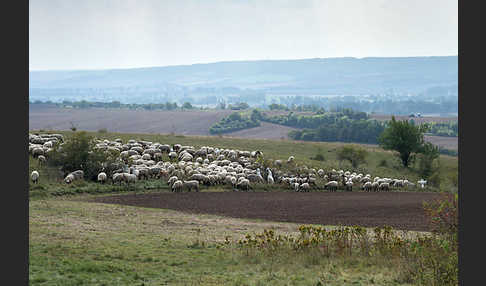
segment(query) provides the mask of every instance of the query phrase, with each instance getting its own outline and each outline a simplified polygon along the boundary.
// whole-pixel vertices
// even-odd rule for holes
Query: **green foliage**
[[[383,167],[388,167],[388,161],[385,159],[381,159],[378,164],[378,166]]]
[[[212,125],[208,131],[212,134],[218,134],[231,132],[244,129],[260,126],[260,121],[256,120],[252,120],[256,117],[252,111],[250,119],[248,116],[244,116],[238,112],[234,112],[228,116],[223,118],[218,122]]]
[[[235,243],[227,239],[225,245],[235,245],[239,248],[243,257],[257,257],[261,254],[267,259],[275,260],[287,254],[288,259],[298,259],[304,256],[311,264],[317,264],[324,259],[331,259],[335,261],[342,258],[347,260],[356,259],[365,259],[371,263],[381,261],[393,269],[398,269],[398,282],[403,282],[424,285],[457,285],[458,277],[457,242],[448,237],[429,235],[418,235],[414,237],[408,237],[400,235],[389,226],[377,227],[371,232],[360,226],[339,226],[333,229],[329,229],[319,226],[300,225],[298,236],[277,234],[272,230],[264,229],[263,233],[249,234]]]
[[[434,172],[434,168],[433,164],[435,159],[436,160],[439,156],[439,147],[435,146],[429,142],[425,142],[423,146],[423,148],[422,152],[418,155],[419,157],[419,173],[422,177],[427,178]]]
[[[368,153],[365,149],[349,145],[347,146],[343,146],[337,149],[337,158],[342,161],[345,160],[349,161],[352,165],[354,169],[355,168],[360,164],[362,164],[366,162],[366,157]]]
[[[183,109],[193,109],[193,107],[191,103],[189,102],[185,102],[182,106]]]
[[[415,126],[406,120],[398,121],[393,116],[387,127],[381,134],[378,139],[380,146],[386,150],[392,150],[397,151],[404,167],[408,167],[415,153],[419,153],[423,151],[424,139],[423,133],[427,130],[427,125]]]
[[[268,108],[271,110],[288,110],[290,109],[286,106],[282,104],[273,103],[268,106]]]
[[[228,107],[228,109],[235,110],[244,110],[249,108],[249,105],[245,102],[242,102],[234,104],[229,104]]]
[[[428,123],[429,127],[428,134],[432,135],[450,137],[457,137],[458,135],[458,121],[452,121],[448,122],[430,122]]]
[[[299,128],[304,128],[300,130],[294,130],[289,133],[289,137],[295,140],[314,141],[326,141],[330,142],[334,141],[347,142],[377,143],[377,139],[379,135],[385,128],[385,123],[369,119],[366,113],[354,111],[351,109],[343,109],[339,111],[330,112],[326,112],[322,109],[318,109],[316,113],[312,115],[298,115],[291,111],[288,115],[265,116],[260,120],[277,124]]]
[[[61,166],[61,171],[65,174],[77,170],[83,170],[86,179],[95,179],[100,171],[102,170],[102,163],[109,163],[111,162],[109,154],[101,151],[93,150],[95,144],[92,136],[88,135],[84,130],[79,132],[74,132],[73,134],[64,144],[55,146],[49,157],[48,163],[52,166]]]
[[[325,158],[322,153],[318,152],[320,153],[318,153],[313,157],[310,158],[310,159],[318,161],[325,161]]]

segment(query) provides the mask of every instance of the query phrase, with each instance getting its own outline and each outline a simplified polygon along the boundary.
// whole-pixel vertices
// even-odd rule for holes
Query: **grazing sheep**
[[[31,179],[34,184],[37,184],[39,177],[39,172],[35,170],[31,173]]]
[[[337,191],[338,186],[338,182],[336,181],[329,181],[329,182],[325,184],[324,189],[328,189],[332,192],[333,192]]]
[[[40,155],[44,155],[44,149],[41,147],[34,147],[32,150],[32,154],[35,158],[36,157]]]
[[[84,171],[82,170],[77,170],[75,171],[74,171],[70,174],[74,174],[72,175],[76,178],[74,179],[83,179],[84,177]]]
[[[199,181],[195,180],[188,180],[190,181],[185,181],[183,182],[183,186],[187,188],[189,192],[194,188],[197,191],[195,192],[199,192]]]
[[[274,180],[273,176],[269,175],[267,178],[268,183],[270,184],[274,184]]]
[[[64,182],[67,184],[69,184],[75,180],[75,178],[73,174],[69,174],[64,178]]]
[[[288,161],[287,159],[287,163],[293,163],[295,159],[294,156],[289,156]]]
[[[233,188],[236,188],[237,182],[237,181],[236,177],[232,176],[231,177],[231,184]]]
[[[121,183],[123,180],[123,173],[114,173],[112,177],[112,182],[113,184],[117,183],[117,182],[121,184]]]
[[[172,192],[178,192],[182,191],[183,186],[183,182],[181,180],[177,180],[172,184],[171,188]]]
[[[100,172],[97,177],[98,182],[102,183],[103,184],[104,184],[107,178],[107,176],[105,172]]]
[[[298,192],[299,190],[299,183],[295,182],[296,183],[292,183],[291,187],[292,185],[293,188],[295,192]]]
[[[171,176],[167,182],[169,186],[172,186],[173,183],[178,180],[178,177],[176,176],[172,176],[172,178]]]
[[[237,184],[237,188],[240,189],[245,189],[247,192],[250,188],[250,181],[247,179],[243,177],[241,178],[240,179]]]
[[[389,191],[390,189],[389,183],[381,183],[379,186],[379,190],[384,191]]]
[[[123,173],[123,177],[124,181],[128,184],[127,185],[132,182],[135,183],[137,180],[137,176],[135,174]]]
[[[303,183],[298,187],[301,189],[305,192],[309,192],[310,191],[310,187],[309,183]]]
[[[377,192],[379,188],[379,183],[377,182],[373,182],[371,186],[372,190],[375,192]]]
[[[351,180],[348,180],[345,185],[345,190],[348,191],[352,191],[353,184]]]
[[[364,190],[368,192],[370,192],[372,189],[372,183],[369,181],[368,181],[364,183],[362,187],[363,189]]]
[[[40,164],[44,164],[47,160],[45,156],[43,155],[39,155],[37,159],[38,159],[39,163]]]
[[[419,184],[421,188],[425,188],[424,187],[427,183],[427,181],[423,179],[420,180],[416,182]]]

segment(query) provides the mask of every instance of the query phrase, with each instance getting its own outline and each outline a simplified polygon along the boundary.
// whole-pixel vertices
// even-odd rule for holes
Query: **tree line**
[[[243,115],[239,112],[234,112],[229,115],[223,118],[218,122],[212,125],[209,129],[210,134],[218,134],[227,133],[244,129],[260,126],[260,121],[253,116],[247,116]]]

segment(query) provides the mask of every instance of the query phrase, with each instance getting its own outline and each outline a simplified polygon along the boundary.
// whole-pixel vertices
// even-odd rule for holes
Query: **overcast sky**
[[[441,0],[254,0],[29,0],[29,70],[72,69],[100,69],[146,67],[242,60],[320,58],[336,57],[389,57],[458,55],[458,1]]]

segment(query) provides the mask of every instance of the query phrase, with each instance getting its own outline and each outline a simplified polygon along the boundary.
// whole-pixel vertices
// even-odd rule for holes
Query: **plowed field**
[[[311,192],[307,193],[279,192],[188,192],[184,193],[160,193],[120,195],[95,198],[96,202],[110,203],[153,208],[163,208],[198,214],[198,213],[211,214],[239,218],[262,219],[271,221],[292,222],[306,224],[337,225],[358,225],[368,227],[388,225],[396,229],[424,231],[429,231],[428,223],[423,211],[422,202],[433,200],[441,195],[436,193],[410,192],[379,192],[375,193],[355,192]]]

